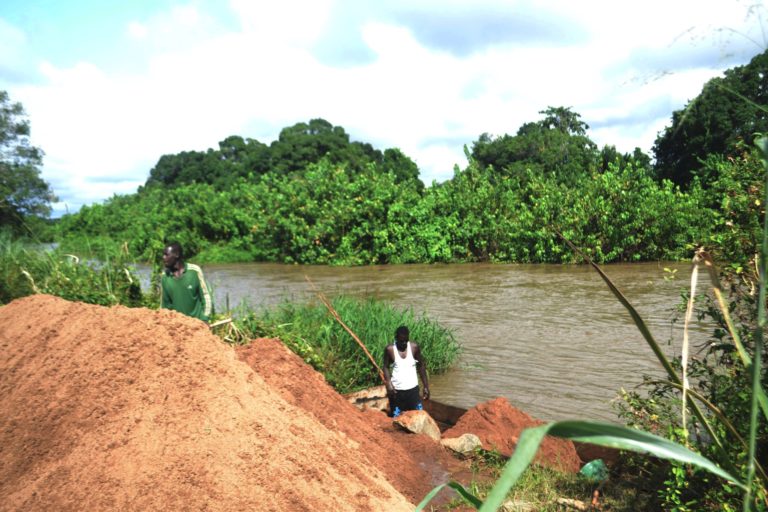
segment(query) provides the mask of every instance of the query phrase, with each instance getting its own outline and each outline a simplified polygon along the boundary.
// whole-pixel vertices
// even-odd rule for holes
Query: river
[[[272,305],[287,296],[301,301],[312,296],[304,276],[308,275],[327,296],[342,292],[358,296],[371,295],[402,307],[411,307],[454,329],[464,351],[458,364],[446,374],[430,376],[433,399],[466,408],[501,395],[514,405],[543,420],[582,419],[617,421],[611,404],[621,388],[630,389],[640,384],[644,373],[664,377],[659,364],[627,313],[594,270],[587,266],[472,264],[438,265],[403,265],[352,267],[298,266],[271,264],[212,264],[203,266],[206,277],[213,287],[217,311],[244,301],[255,307]],[[682,337],[682,321],[672,324],[681,290],[689,285],[690,265],[673,263],[612,264],[603,268],[645,319],[655,337],[670,356],[678,352]],[[691,340],[701,344],[706,338],[707,326],[698,324]],[[676,280],[665,279],[664,267],[678,269]]]

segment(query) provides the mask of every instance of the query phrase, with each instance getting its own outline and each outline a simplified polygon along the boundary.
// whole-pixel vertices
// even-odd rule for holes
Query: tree
[[[271,160],[269,147],[255,139],[248,138],[244,139],[239,136],[232,135],[219,143],[219,156],[222,161],[230,164],[225,173],[217,177],[213,182],[220,190],[232,184],[235,179],[239,177],[250,179],[262,175],[270,170]]]
[[[157,185],[172,187],[195,183],[205,183],[212,184],[218,190],[226,189],[241,178],[250,180],[267,172],[270,167],[270,152],[268,146],[254,139],[244,139],[240,136],[232,135],[219,142],[219,150],[209,149],[205,152],[199,151],[183,151],[177,154],[162,155],[152,170],[145,185],[149,187]]]
[[[651,163],[650,157],[637,147],[634,149],[633,153],[620,154],[614,145],[605,145],[600,152],[598,160],[598,168],[600,172],[604,172],[608,171],[611,165],[616,165],[619,170],[623,170],[631,165],[636,171],[640,171],[649,176],[655,176]]]
[[[659,134],[653,148],[656,160],[655,168],[659,177],[669,179],[681,186],[687,186],[703,167],[702,163],[709,154],[734,155],[739,153],[737,146],[742,141],[751,146],[755,132],[768,132],[768,115],[763,109],[768,102],[768,50],[752,59],[749,64],[727,70],[722,78],[714,78],[706,83],[701,93],[683,109],[673,112],[672,124]]]
[[[544,111],[538,112],[546,117],[538,123],[545,129],[555,129],[565,134],[577,136],[586,136],[586,130],[590,128],[587,124],[580,120],[581,115],[572,111],[566,107],[549,107]]]
[[[537,173],[554,176],[563,183],[571,182],[578,176],[591,170],[595,165],[597,157],[596,145],[586,135],[588,125],[580,120],[580,115],[565,107],[550,107],[540,112],[545,118],[537,122],[529,122],[522,125],[515,136],[505,135],[494,138],[484,133],[472,146],[472,157],[482,169],[491,165],[499,175],[522,176],[529,168]]]
[[[381,169],[385,172],[394,172],[396,185],[411,183],[415,184],[417,191],[423,192],[424,188],[424,184],[419,178],[419,169],[416,163],[406,155],[399,148],[389,148],[384,151],[380,165]]]
[[[401,179],[405,180],[411,177],[418,179],[418,168],[409,158],[396,149],[386,150],[384,154],[369,143],[350,141],[350,137],[342,126],[335,126],[323,119],[313,119],[306,123],[299,123],[281,130],[278,140],[273,142],[270,147],[271,153],[272,170],[283,174],[296,172],[302,173],[308,165],[317,163],[324,159],[334,165],[342,165],[350,173],[362,173],[370,163],[375,163],[385,171],[393,171]]]
[[[146,185],[160,184],[168,187],[197,182],[203,183],[207,182],[206,177],[207,174],[203,164],[205,157],[205,153],[196,151],[184,151],[177,154],[162,155],[153,169],[151,169]]]
[[[274,170],[283,173],[287,173],[304,170],[307,165],[319,162],[324,156],[332,163],[338,163],[345,160],[343,157],[350,147],[349,136],[342,127],[333,125],[324,119],[313,119],[306,123],[299,123],[281,130],[278,140],[273,142],[270,146]]]
[[[49,217],[51,209],[50,203],[57,200],[48,183],[40,177],[43,153],[40,149],[31,145],[29,141],[30,125],[22,105],[11,101],[6,91],[0,91],[0,226],[9,226],[16,234],[25,230],[26,221],[32,218]]]
[[[406,155],[396,148],[387,149],[383,152],[366,142],[350,141],[350,137],[342,126],[335,126],[323,119],[313,119],[306,123],[298,123],[282,129],[277,140],[268,145],[253,139],[232,135],[219,142],[217,149],[210,148],[206,151],[186,151],[161,156],[150,172],[144,187],[140,187],[139,192],[154,187],[172,188],[196,183],[213,185],[216,190],[225,190],[241,182],[257,183],[268,174],[302,176],[308,166],[324,161],[341,168],[351,175],[366,172],[368,167],[372,165],[381,173],[393,172],[398,184],[414,184],[418,190],[424,190],[424,185],[419,179],[419,167]]]

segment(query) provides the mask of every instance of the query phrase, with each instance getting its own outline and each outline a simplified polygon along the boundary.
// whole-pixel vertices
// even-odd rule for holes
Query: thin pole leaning
[[[365,353],[378,372],[380,379],[386,384],[383,372],[370,353],[367,348],[359,338],[343,321],[338,313],[333,307],[331,303],[325,295],[320,291],[309,277],[306,274],[304,277],[318,297],[334,318],[352,337],[355,340]]]

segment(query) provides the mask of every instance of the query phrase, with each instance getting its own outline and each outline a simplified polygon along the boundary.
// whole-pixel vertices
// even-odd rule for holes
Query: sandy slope
[[[322,424],[316,417],[287,401],[200,322],[169,311],[91,306],[42,295],[20,299],[0,308],[0,510],[277,510],[281,511],[412,510],[412,506],[368,460],[355,440]]]

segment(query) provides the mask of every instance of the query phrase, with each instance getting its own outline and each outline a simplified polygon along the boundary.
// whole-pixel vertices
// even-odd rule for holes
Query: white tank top
[[[413,356],[410,342],[407,342],[406,353],[406,357],[401,357],[396,345],[397,344],[393,344],[394,365],[391,374],[391,378],[392,386],[397,390],[408,390],[418,386],[418,380],[416,368],[417,361]]]

